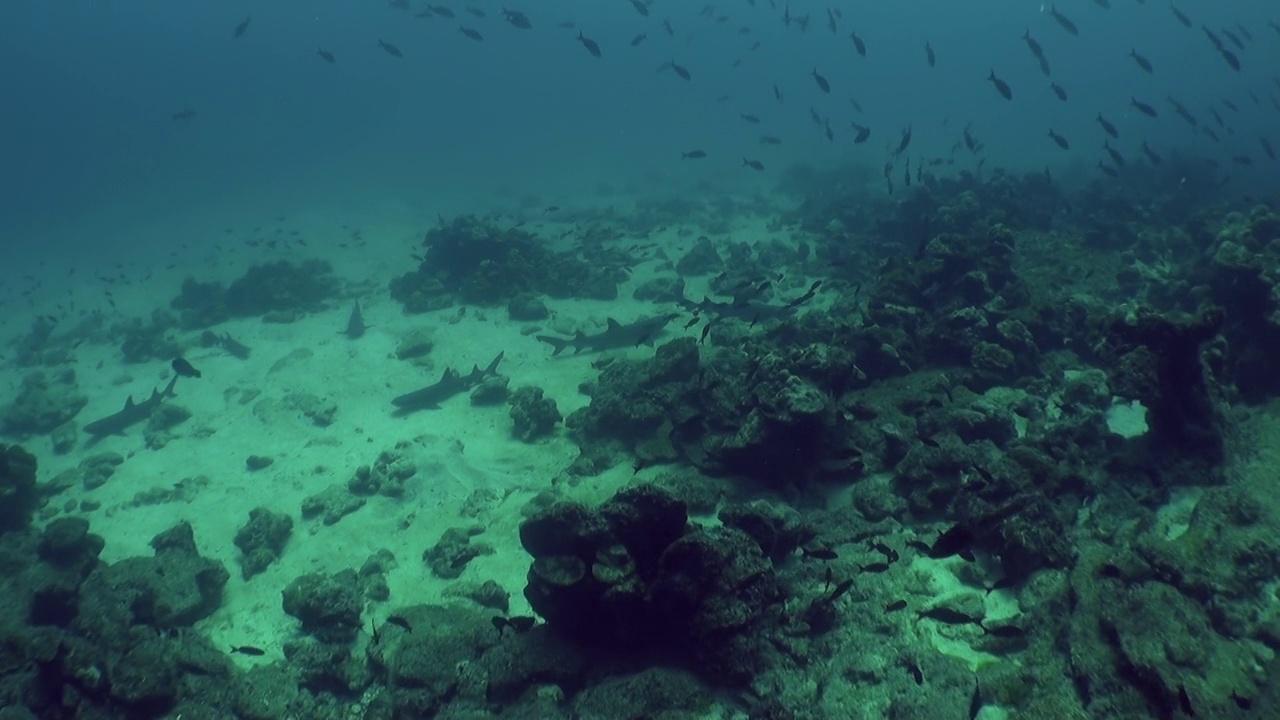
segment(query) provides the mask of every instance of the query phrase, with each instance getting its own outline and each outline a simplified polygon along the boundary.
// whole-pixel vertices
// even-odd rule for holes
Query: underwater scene
[[[0,23],[0,308],[0,719],[282,720],[1139,720],[1280,718],[1280,4],[1272,0],[351,0],[60,2],[9,0]]]

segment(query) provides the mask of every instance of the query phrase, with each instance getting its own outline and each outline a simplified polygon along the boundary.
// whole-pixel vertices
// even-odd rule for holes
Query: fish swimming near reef
[[[669,322],[678,317],[679,313],[665,313],[647,318],[643,318],[631,323],[623,324],[612,318],[608,318],[606,331],[589,335],[579,331],[571,338],[562,338],[544,335],[536,336],[538,340],[550,344],[554,349],[553,356],[558,356],[567,348],[573,347],[575,355],[585,351],[594,352],[638,346],[642,344],[652,346],[655,339]]]
[[[110,435],[120,434],[128,428],[151,417],[152,413],[168,398],[176,397],[174,390],[178,376],[174,375],[163,391],[153,389],[153,393],[147,400],[135,403],[132,396],[128,397],[124,407],[117,412],[85,425],[83,430],[95,440]]]
[[[197,369],[188,361],[185,358],[179,357],[172,361],[171,366],[176,373],[181,376],[195,378],[202,378],[201,372]]]
[[[412,392],[401,395],[393,399],[392,404],[397,408],[396,415],[403,415],[426,409],[439,409],[440,403],[462,393],[469,391],[489,377],[496,376],[498,366],[506,353],[500,352],[485,369],[473,365],[473,370],[465,376],[455,369],[447,368],[442,374],[440,380],[433,384]]]

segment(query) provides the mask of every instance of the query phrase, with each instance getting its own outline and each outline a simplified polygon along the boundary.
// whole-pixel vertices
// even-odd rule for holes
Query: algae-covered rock
[[[527,444],[552,434],[556,425],[563,419],[554,400],[543,396],[543,389],[534,387],[523,387],[516,390],[510,398],[511,409],[510,414],[513,421],[513,435]]]
[[[450,579],[459,577],[471,560],[481,556],[494,554],[496,549],[485,543],[472,543],[472,538],[483,533],[483,527],[473,526],[468,528],[453,527],[446,530],[436,544],[424,551],[423,558],[434,575],[441,578]]]
[[[20,447],[0,445],[0,534],[23,529],[28,525],[39,500],[36,477],[37,462],[35,457]]]
[[[74,371],[68,367],[51,374],[39,370],[24,377],[19,393],[7,410],[4,419],[4,432],[20,437],[50,433],[71,420],[88,404],[88,397],[79,391]]]
[[[244,579],[247,580],[262,572],[280,557],[292,531],[293,521],[291,517],[282,513],[274,513],[266,508],[258,507],[250,511],[248,522],[237,531],[234,542],[242,553],[241,564]]]
[[[343,644],[353,642],[363,628],[362,618],[363,598],[356,573],[352,570],[344,570],[333,574],[313,573],[302,575],[289,584],[282,593],[282,605],[285,612],[300,621],[302,631],[323,642]]]

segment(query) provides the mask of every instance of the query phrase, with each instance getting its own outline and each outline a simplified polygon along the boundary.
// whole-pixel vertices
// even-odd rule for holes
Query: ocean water
[[[1210,391],[1189,380],[1188,425],[1269,397],[1270,325],[1248,314],[1269,291],[1219,273],[1237,251],[1261,268],[1275,220],[1280,176],[1280,6],[1272,0],[917,0],[835,1],[520,0],[195,2],[11,0],[0,14],[0,437],[14,478],[18,444],[36,459],[43,487],[12,529],[0,512],[8,584],[0,624],[6,648],[0,706],[46,717],[172,717],[204,707],[249,718],[431,717],[445,705],[490,717],[506,702],[532,717],[820,717],[1168,717],[1274,711],[1274,541],[1263,530],[1280,525],[1271,485],[1280,422],[1265,412],[1241,419],[1241,447],[1224,424],[1162,448],[1196,456],[1177,468],[1143,443],[1170,429],[1117,387],[1114,351],[1145,343],[1079,320],[1196,310],[1205,297],[1228,308],[1223,334],[1202,357]],[[587,672],[601,662],[622,683],[658,670],[626,657],[579,655],[504,685],[497,679],[508,639],[541,663],[547,620],[574,637],[596,620],[540,605],[523,523],[559,499],[597,506],[640,480],[689,493],[691,535],[729,522],[717,510],[761,497],[780,509],[778,558],[710,546],[702,571],[748,568],[730,583],[772,633],[752,691],[741,691],[749,650],[684,647],[653,708]],[[1000,177],[1015,198],[1043,194],[1042,227],[1013,227],[1019,259],[981,272],[1059,293],[1023,314],[1003,296],[981,307],[997,321],[1052,314],[1009,351],[1007,387],[911,334],[894,289],[931,276],[942,296],[962,293],[929,264],[950,246],[910,235],[912,213]],[[525,320],[502,301],[470,302],[465,281],[429,312],[409,312],[388,285],[404,274],[435,272],[423,236],[471,214],[615,274],[616,299],[561,284],[534,290],[548,314]],[[263,322],[264,310],[188,325],[172,303],[188,280],[228,283],[269,262],[328,262],[323,301]],[[186,527],[216,589],[177,619],[120,601],[109,574],[183,541]],[[1026,471],[1043,492],[1030,525],[1071,538],[1067,553],[1042,534],[1000,554],[968,532],[1026,511],[1023,500],[956,508],[955,496]],[[800,415],[846,395],[843,445],[815,443],[808,424],[781,444],[717,464],[706,459],[767,426],[757,412]],[[693,381],[700,409],[661,418],[669,438],[634,443],[620,427],[667,396],[638,394],[602,409],[591,394],[600,384]],[[1137,647],[1167,643],[1138,683],[1103,639],[1072,655],[1059,646],[1098,616]],[[951,406],[988,463],[951,474],[926,414]],[[258,574],[240,573],[248,517],[263,507],[293,531]],[[701,353],[703,365],[634,380],[624,368],[655,359],[654,345]],[[136,681],[162,665],[223,683],[225,696]],[[478,402],[464,397],[497,373],[505,389],[537,388],[551,403]],[[86,438],[83,426],[152,398],[157,407],[119,432]],[[784,412],[762,399],[736,407],[720,393],[757,385],[795,390]],[[48,379],[62,405],[37,428],[22,405]],[[706,235],[725,263],[685,275],[677,266]],[[352,501],[345,484],[371,465],[395,480]],[[279,702],[264,700],[251,673],[274,662]],[[1218,564],[1206,547],[1237,549],[1238,572],[1201,577]],[[1053,443],[1095,436],[1083,468]],[[391,403],[422,388],[441,402],[401,413]],[[598,576],[620,571],[611,545],[586,559]],[[716,412],[705,448],[676,437]],[[76,601],[49,589],[41,569],[56,564]],[[161,397],[179,355],[199,369]],[[1141,633],[1152,607],[1175,607],[1151,635]],[[1204,595],[1221,592],[1237,613],[1211,614]],[[1014,251],[994,229],[981,259]],[[1012,572],[1010,557],[1034,557],[1035,579]],[[458,667],[483,665],[491,695]],[[522,435],[536,409],[552,429]],[[679,297],[636,290],[679,281]],[[310,513],[323,495],[347,514]],[[368,329],[343,335],[355,306]],[[844,452],[883,456],[857,470]],[[1115,680],[1090,697],[1080,678]],[[603,645],[645,635],[629,626]],[[916,409],[894,416],[889,395]],[[580,437],[592,421],[605,440]],[[240,357],[223,336],[252,348]]]
[[[200,227],[240,214],[284,214],[315,205],[354,211],[397,203],[449,213],[499,196],[534,194],[562,205],[603,188],[648,193],[687,187],[769,187],[769,175],[790,164],[863,163],[878,172],[903,127],[914,128],[908,155],[919,160],[949,157],[965,126],[984,144],[988,167],[1088,172],[1104,157],[1098,111],[1121,129],[1114,147],[1140,163],[1140,141],[1167,155],[1176,150],[1217,159],[1242,192],[1259,192],[1275,181],[1275,163],[1263,155],[1258,140],[1276,127],[1279,54],[1273,7],[1263,0],[1222,3],[1188,0],[1178,4],[1196,26],[1184,28],[1163,1],[1114,0],[1108,9],[1084,0],[1057,6],[1079,26],[1079,37],[1066,33],[1037,2],[790,3],[791,17],[809,16],[808,31],[782,21],[785,2],[655,3],[646,18],[626,2],[545,2],[524,9],[534,26],[522,31],[503,21],[496,3],[475,3],[487,16],[473,17],[455,2],[457,18],[417,18],[421,3],[404,10],[377,3],[45,3],[17,0],[0,29],[7,110],[0,119],[6,168],[0,209],[6,246],[47,246],[108,254],[123,246],[172,244],[179,235],[202,241]],[[1233,71],[1215,52],[1199,25],[1254,37],[1242,51],[1221,38],[1240,59],[1242,71]],[[1039,41],[1069,102],[1058,101],[1021,38],[1025,30]],[[1186,126],[1165,100],[1172,94],[1223,139],[1219,144]],[[992,69],[1013,88],[1014,100],[1005,102],[985,79]],[[829,143],[808,116],[810,107],[830,123],[836,140]],[[599,43],[603,57],[594,59],[575,39],[578,29]],[[873,130],[866,145],[851,146],[853,120]],[[1146,118],[1128,104],[1132,96],[1156,106],[1160,118]],[[656,68],[670,60],[689,69],[689,82]],[[1147,75],[1127,55],[1132,48],[1151,60],[1155,73]],[[1072,142],[1063,153],[1046,138],[1051,127]],[[710,153],[705,162],[680,161],[680,153],[695,148]],[[741,166],[744,156],[766,163],[764,177]],[[378,38],[402,48],[402,60],[379,50]],[[816,68],[831,82],[824,95],[808,73]],[[849,32],[865,39],[867,56],[857,56]],[[483,34],[479,43],[458,32],[463,24]],[[1232,166],[1238,153],[1253,157],[1254,167]],[[762,134],[776,135],[784,144],[761,148]],[[925,42],[936,50],[937,66],[926,66]],[[827,26],[829,9],[842,12],[834,33]],[[1212,107],[1230,124],[1223,129],[1209,117]],[[759,127],[738,119],[743,112],[761,117]],[[973,164],[964,152],[947,171]],[[334,65],[316,56],[320,48],[333,52]],[[251,23],[238,39],[233,30],[246,17]],[[169,119],[186,109],[197,114],[186,121]]]

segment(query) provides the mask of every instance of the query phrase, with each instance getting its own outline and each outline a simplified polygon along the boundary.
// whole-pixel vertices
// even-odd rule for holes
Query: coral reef
[[[189,278],[183,282],[180,294],[170,302],[170,307],[179,312],[179,325],[186,330],[203,329],[233,318],[260,317],[269,322],[292,322],[305,315],[323,310],[339,296],[339,286],[329,262],[317,260],[305,260],[299,263],[280,261],[252,266],[240,277],[225,287],[219,283],[206,283]]]
[[[420,313],[451,306],[458,301],[483,305],[508,304],[521,297],[543,294],[558,298],[581,297],[608,300],[616,297],[618,284],[627,278],[625,268],[588,262],[569,252],[558,253],[526,231],[516,228],[504,229],[474,216],[461,216],[447,223],[443,221],[427,233],[424,241],[427,251],[419,267],[394,279],[390,286],[391,295],[410,313]]]

